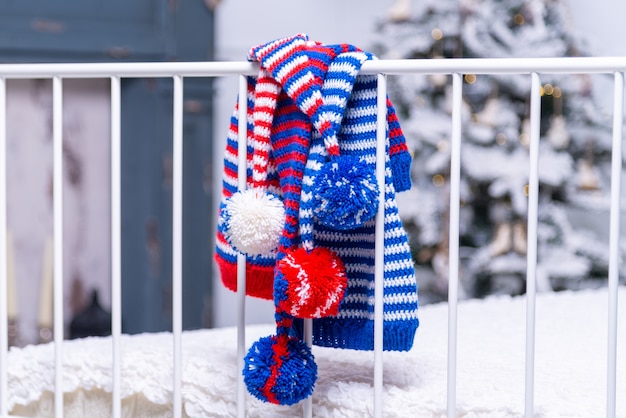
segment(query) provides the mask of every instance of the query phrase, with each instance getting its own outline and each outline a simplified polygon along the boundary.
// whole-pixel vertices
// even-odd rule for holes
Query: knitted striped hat
[[[277,247],[283,230],[284,220],[284,209],[282,201],[276,194],[267,191],[267,174],[269,168],[270,134],[280,86],[261,68],[255,87],[255,105],[253,111],[253,129],[252,182],[251,187],[237,192],[226,199],[220,214],[220,225],[221,231],[234,250],[240,251],[248,256],[271,256]]]
[[[353,83],[352,94],[346,93],[345,113],[336,138],[338,153],[333,154],[332,145],[323,141],[324,126],[318,124],[311,134],[311,127],[325,102],[332,103],[330,91],[333,79],[340,79],[340,70],[329,78],[329,64],[344,52],[356,52],[357,48],[347,45],[325,46],[311,41],[303,34],[275,41],[250,50],[250,58],[257,61],[283,87],[277,101],[270,139],[271,143],[267,184],[271,191],[273,187],[285,203],[285,224],[278,249],[273,256],[247,258],[247,293],[268,298],[274,296],[276,304],[277,335],[258,341],[250,350],[244,373],[249,391],[261,399],[279,403],[293,403],[308,395],[314,383],[313,356],[292,335],[300,328],[280,302],[280,289],[274,288],[274,265],[296,248],[309,247],[311,230],[313,248],[325,248],[338,256],[345,268],[347,279],[346,295],[336,315],[314,320],[313,344],[332,347],[372,350],[373,343],[374,219],[365,220],[351,229],[341,229],[342,222],[323,223],[319,218],[328,213],[314,191],[320,188],[320,169],[339,155],[356,159],[373,167],[375,160],[376,138],[376,76],[357,76]],[[384,350],[407,350],[411,347],[417,325],[417,287],[406,234],[402,228],[395,203],[395,192],[410,189],[410,171],[411,159],[393,107],[388,99],[388,128],[385,187]],[[218,234],[218,259],[224,283],[231,289],[236,289],[236,252],[228,253],[229,259],[220,255]],[[229,136],[230,153],[236,149],[236,126],[238,121],[234,118]],[[248,109],[254,108],[255,93],[249,89]],[[294,381],[302,381],[298,391],[289,396]],[[252,125],[253,117],[249,109],[248,124]],[[356,75],[360,64],[351,65]],[[248,173],[252,173],[252,164],[249,159]],[[324,81],[326,97],[321,93]],[[235,174],[236,165],[228,167]],[[307,175],[303,178],[305,162]],[[237,184],[231,180],[224,185]]]
[[[313,320],[313,344],[330,347],[369,350],[373,350],[374,320],[374,276],[375,220],[371,219],[354,229],[341,230],[314,222],[311,207],[316,201],[303,189],[300,214],[300,227],[302,231],[312,226],[315,245],[323,246],[337,253],[344,262],[348,277],[348,286],[345,297],[336,316]],[[405,190],[410,187],[409,167],[410,157],[392,105],[388,100],[388,128],[385,163],[384,248],[383,285],[384,289],[383,346],[385,350],[409,350],[412,346],[416,329],[419,324],[417,316],[418,303],[415,273],[407,237],[399,216],[395,197],[396,189]],[[377,76],[359,75],[355,81],[338,135],[338,142],[341,154],[353,157],[375,167],[376,144]],[[305,171],[303,184],[308,186],[319,173],[319,161],[325,159],[326,148],[314,139]]]
[[[361,171],[372,172],[375,163],[376,133],[376,77],[356,77],[361,64],[372,56],[347,45],[322,48],[317,44],[310,44],[305,47],[327,57],[331,67],[316,66],[314,71],[305,69],[310,62],[303,50],[293,47],[293,37],[259,47],[252,51],[265,69],[279,82],[301,111],[309,117],[314,127],[300,195],[297,224],[300,235],[300,247],[297,240],[282,243],[278,250],[274,295],[276,306],[277,333],[273,336],[262,338],[253,345],[245,358],[244,379],[251,394],[264,401],[291,405],[312,394],[317,372],[313,356],[308,347],[292,334],[298,327],[294,327],[293,316],[316,317],[319,311],[312,315],[292,310],[298,292],[288,292],[290,286],[296,288],[308,298],[310,282],[308,274],[303,274],[301,262],[293,257],[298,251],[309,253],[317,249],[329,252],[344,265],[348,278],[347,295],[334,315],[314,320],[314,343],[323,346],[373,350],[373,332],[374,220],[371,216],[342,216],[338,221],[320,222],[328,207],[321,196],[325,187],[336,185],[323,170],[330,163],[330,170],[341,171],[333,166],[341,156],[346,157],[355,165],[364,165]],[[400,222],[395,204],[395,187],[403,191],[410,187],[410,157],[393,108],[388,101],[388,134],[385,185],[385,248],[384,287],[385,291],[384,350],[407,350],[411,347],[417,325],[417,287],[406,235]],[[300,283],[283,279],[285,266],[295,269],[297,278],[306,278]],[[357,182],[346,182],[353,187]]]
[[[247,165],[247,184],[253,184],[254,126],[254,113],[257,106],[263,106],[266,114],[273,114],[272,121],[263,125],[264,129],[270,129],[270,145],[265,184],[267,190],[283,199],[284,209],[284,223],[279,245],[283,250],[297,244],[299,239],[297,225],[301,183],[308,150],[311,130],[309,119],[297,106],[293,98],[281,89],[275,102],[267,100],[261,93],[264,89],[256,89],[257,78],[249,77],[248,81],[247,114],[248,135],[246,139],[248,156]],[[224,159],[223,183],[219,222],[217,227],[215,261],[219,268],[222,282],[230,290],[237,291],[237,251],[226,237],[227,225],[222,214],[230,197],[237,192],[238,124],[242,122],[238,117],[238,104],[231,118]],[[272,300],[273,295],[274,269],[278,250],[267,254],[258,254],[246,259],[246,295]],[[312,45],[305,35],[297,35],[286,40],[283,46],[299,54],[303,51],[306,44]],[[258,61],[254,47],[247,56],[250,61]],[[259,75],[268,74],[265,69],[261,68]],[[272,75],[272,79],[275,84],[277,79]]]
[[[279,40],[250,50],[249,58],[260,61],[262,69],[268,71],[281,85],[285,94],[278,103],[271,136],[271,142],[285,207],[285,226],[276,255],[278,262],[289,259],[292,250],[297,249],[299,244],[298,221],[302,176],[308,153],[310,134],[310,119],[301,107],[318,108],[322,103],[319,91],[323,74],[335,52],[329,49],[320,53],[322,46],[308,41],[305,35],[296,35],[295,37]],[[309,347],[299,339],[290,335],[294,318],[281,305],[277,305],[275,314],[277,326],[276,335],[262,338],[253,344],[245,358],[245,365],[243,370],[244,380],[250,393],[259,399],[269,402],[289,405],[300,401],[312,393],[317,375],[317,367]],[[336,296],[333,306],[323,307],[324,313],[336,313],[347,279],[340,258],[324,249],[317,256],[317,263],[312,264],[311,276],[327,275],[330,280],[343,280],[343,285],[330,287]],[[321,308],[317,302],[315,309]]]
[[[273,299],[275,262],[290,248],[299,244],[298,221],[301,183],[308,152],[311,130],[310,116],[303,111],[307,102],[316,109],[323,104],[319,90],[331,59],[347,48],[355,48],[341,45],[328,46],[312,41],[303,33],[291,37],[274,41],[252,48],[248,54],[248,60],[261,62],[260,74],[269,73],[273,79],[280,82],[282,88],[275,103],[275,108],[270,134],[270,150],[266,184],[268,190],[283,199],[285,214],[284,227],[278,250],[268,255],[260,254],[246,259],[246,294],[265,299]],[[229,198],[237,192],[238,120],[238,106],[236,105],[231,120],[225,152],[222,196],[217,230],[215,259],[220,271],[221,280],[228,289],[237,291],[237,252],[226,237],[227,224],[222,213]],[[254,130],[254,109],[263,99],[256,88],[257,78],[249,78],[248,89],[248,109],[247,120],[248,128],[248,184],[252,186]],[[298,71],[291,73],[284,68],[293,68],[296,62]]]
[[[323,84],[318,94],[322,96],[322,105],[308,108],[314,128],[307,166],[311,165],[311,159],[315,157],[316,177],[304,179],[301,197],[299,228],[302,246],[288,251],[277,263],[274,285],[274,299],[277,306],[298,318],[318,318],[337,315],[346,290],[347,280],[344,264],[334,251],[314,245],[313,232],[314,227],[310,218],[315,212],[318,221],[325,220],[325,225],[341,229],[347,229],[372,218],[376,212],[378,203],[378,190],[373,167],[352,156],[340,156],[337,135],[356,76],[363,62],[369,58],[368,53],[356,52],[343,52],[335,57],[328,68]],[[323,148],[330,161],[326,160],[318,148]]]
[[[247,144],[247,172],[246,184],[251,187],[254,183],[253,175],[254,141],[254,112],[257,92],[256,87],[256,78],[249,77],[248,80],[246,121],[239,121],[239,107],[237,103],[231,118],[224,156],[223,186],[217,226],[215,260],[218,267],[223,284],[232,291],[237,291],[237,257],[239,253],[227,238],[230,228],[226,212],[226,206],[232,196],[238,192],[238,123],[247,123],[248,127],[246,140]],[[271,299],[276,251],[269,254],[259,254],[253,257],[247,257],[246,264],[246,276],[255,280],[247,280],[246,287],[246,295],[267,299]],[[273,155],[273,151],[270,147],[264,185],[267,190],[281,197],[282,193]]]
[[[262,58],[261,63],[287,91],[291,88],[300,93],[301,100],[294,100],[301,110],[310,117],[314,128],[303,183],[298,222],[303,249],[324,248],[339,256],[345,267],[348,279],[348,289],[336,315],[314,320],[314,344],[332,347],[373,350],[374,243],[375,221],[371,218],[360,225],[352,223],[353,229],[342,228],[341,221],[320,223],[320,214],[326,214],[318,196],[323,170],[333,158],[331,151],[336,144],[339,149],[334,151],[335,156],[347,157],[366,165],[374,172],[376,147],[376,114],[377,76],[357,76],[362,62],[373,57],[369,54],[359,53],[357,48],[345,44],[318,50],[320,54],[328,54],[331,63],[323,77],[323,87],[316,84],[305,86],[289,77],[280,78],[282,74],[298,74],[288,64],[293,57],[275,50],[268,60],[272,64],[265,66]],[[418,323],[417,285],[407,237],[400,220],[394,192],[410,189],[410,171],[411,159],[392,104],[388,99],[388,138],[386,146],[384,244],[385,248],[384,263],[384,350],[407,350],[411,348]],[[285,296],[285,284],[277,267],[275,280],[274,298],[277,306],[286,309],[297,300],[291,295]],[[284,258],[279,249],[279,266]],[[340,131],[335,135],[332,128],[338,127]],[[280,55],[282,60],[271,57]]]

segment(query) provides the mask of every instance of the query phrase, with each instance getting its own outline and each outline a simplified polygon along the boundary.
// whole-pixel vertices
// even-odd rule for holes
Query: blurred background
[[[587,55],[609,56],[626,54],[620,18],[626,14],[626,4],[608,0],[377,0],[304,1],[264,0],[145,0],[73,1],[11,0],[0,3],[0,62],[56,62],[244,60],[250,46],[302,32],[324,43],[350,42],[385,58],[512,57]],[[610,77],[547,77],[544,84],[543,166],[559,168],[543,172],[540,247],[541,288],[545,291],[601,286],[606,280],[608,161],[612,93]],[[504,183],[479,168],[484,157],[507,167],[525,167],[524,128],[528,92],[522,79],[465,77],[463,222],[462,229],[462,297],[481,297],[491,293],[519,294],[524,292],[524,174],[509,175]],[[171,329],[171,79],[124,79],[122,94],[122,219],[123,329],[130,333]],[[64,82],[65,251],[64,256],[65,308],[68,334],[96,317],[106,322],[110,303],[109,80],[69,80]],[[52,157],[51,112],[51,82],[41,80],[9,80],[7,89],[8,215],[13,293],[10,312],[19,329],[18,345],[46,340],[51,323]],[[222,287],[212,261],[215,210],[221,189],[221,157],[237,90],[237,78],[185,80],[184,328],[234,325],[234,295]],[[449,132],[447,77],[397,77],[390,84],[391,99],[401,112],[401,123],[415,156],[414,189],[399,196],[400,209],[413,245],[422,304],[445,300],[447,284],[445,252],[447,136]],[[270,302],[249,300],[249,322],[272,322],[274,310]],[[93,326],[91,333],[106,332]]]

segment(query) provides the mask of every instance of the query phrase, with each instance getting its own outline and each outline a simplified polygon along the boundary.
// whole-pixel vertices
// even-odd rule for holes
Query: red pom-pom
[[[298,318],[318,318],[337,315],[347,287],[347,278],[344,265],[340,258],[333,252],[323,247],[319,247],[309,251],[301,248],[291,251],[277,263],[277,267],[274,285],[274,295],[276,305],[291,315]]]

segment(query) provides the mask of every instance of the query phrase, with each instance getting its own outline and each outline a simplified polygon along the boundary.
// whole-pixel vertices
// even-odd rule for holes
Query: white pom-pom
[[[283,204],[279,196],[254,188],[233,194],[228,200],[221,212],[226,226],[224,236],[236,250],[250,256],[262,255],[263,256],[271,254],[278,246],[283,229],[285,213]]]

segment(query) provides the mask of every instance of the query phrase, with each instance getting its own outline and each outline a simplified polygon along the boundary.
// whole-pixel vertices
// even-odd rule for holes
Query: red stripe
[[[281,153],[277,152],[274,153],[274,157],[278,165],[279,162],[287,162],[294,158],[298,158],[298,160],[305,160],[306,155],[302,159],[297,156],[308,152],[309,145],[306,138],[304,141],[299,141],[297,136],[293,135],[281,140],[274,142],[274,150],[280,150],[288,147],[292,144],[298,145],[301,151],[300,153],[289,152],[285,152]]]
[[[281,189],[283,190],[283,194],[286,194],[290,192],[298,194],[300,193],[301,187],[300,185],[291,184],[287,184]]]
[[[293,134],[292,135],[284,136],[274,141],[275,148],[279,149],[283,146],[287,146],[295,142],[297,144],[307,149],[309,146],[309,139],[310,125],[304,121],[293,121],[285,122],[281,121],[280,125],[276,126],[272,133],[274,137],[286,130],[294,129],[298,129],[302,130],[305,136],[301,136]]]
[[[261,391],[269,403],[280,404],[272,390],[275,386],[282,367],[284,362],[289,360],[290,354],[288,348],[289,336],[283,332],[279,331],[278,335],[271,337],[273,341],[272,349],[274,353],[273,356],[273,363],[270,367],[270,376],[266,381]],[[282,315],[281,314],[281,319],[277,321],[277,329],[284,328],[291,328],[293,324],[292,318]]]
[[[272,73],[274,73],[277,67],[281,66],[281,64],[288,60],[293,59],[294,55],[301,50],[302,46],[303,45],[293,44],[287,47],[288,51],[280,58],[275,61],[271,66],[265,67]],[[262,59],[266,59],[270,54],[266,54]],[[278,56],[278,53],[274,54]],[[282,80],[277,80],[280,81]]]
[[[327,63],[324,62],[316,59],[309,58],[309,61],[312,67],[315,67],[321,70],[322,73],[326,73],[328,67]],[[315,78],[318,79],[318,77]]]
[[[221,231],[218,230],[217,236],[217,240],[221,243],[223,244],[230,245],[226,239],[225,238]]]
[[[322,122],[319,128],[319,130],[320,134],[324,135],[325,132],[331,128],[331,122],[327,120],[326,120]]]
[[[332,156],[338,156],[340,155],[339,148],[337,144],[329,145],[327,150],[329,155]]]
[[[408,150],[406,143],[400,143],[402,144],[398,144],[391,146],[390,145],[389,155],[393,155],[398,154],[402,152],[404,152]]]
[[[224,173],[225,177],[235,178],[238,176],[238,172],[225,166],[224,169]]]
[[[394,128],[389,131],[389,135],[390,139],[392,139],[400,137],[403,135],[402,130],[399,128]]]
[[[274,352],[273,359],[273,363],[270,368],[270,375],[261,391],[268,401],[269,402],[275,404],[280,404],[272,390],[275,385],[283,363],[283,358],[288,355],[287,344],[288,337],[282,334],[272,338],[274,341],[272,348]]]
[[[299,208],[299,204],[298,202],[291,199],[288,199],[284,201],[285,210],[286,209],[291,209],[298,210]],[[297,220],[295,220],[291,221],[295,224],[297,224]],[[289,220],[289,218],[287,218],[285,222],[290,223]]]
[[[278,74],[274,74],[276,68],[280,67],[284,62],[292,59],[299,54],[302,49],[304,45],[300,43],[294,43],[283,47],[288,50],[284,53],[282,57],[277,59],[272,65],[266,68],[275,76]],[[278,51],[271,55],[279,55]],[[264,57],[266,60],[269,54]],[[281,80],[276,80],[282,83]]]
[[[294,92],[291,96],[295,100],[302,95],[304,91],[310,90],[314,86],[320,89],[318,83],[309,82],[301,85],[299,89]],[[316,100],[314,104],[308,108],[307,113],[309,117],[312,117],[316,112],[323,104],[323,100],[320,93],[316,98]]]
[[[260,61],[266,57],[275,53],[276,50],[282,47],[292,39],[286,38],[284,39],[278,40],[273,44],[264,45],[258,48],[253,48],[254,54],[258,57]],[[261,51],[262,49],[266,49],[262,52]]]
[[[292,241],[296,238],[297,234],[295,232],[293,233],[284,233],[285,238],[286,238]],[[285,253],[286,252],[292,247],[291,245],[287,246],[283,246],[285,245],[281,246],[279,250],[281,253]]]

